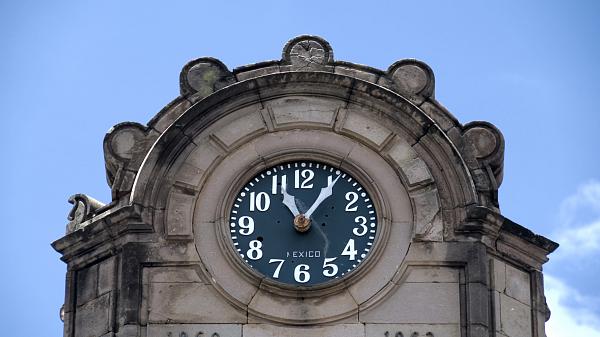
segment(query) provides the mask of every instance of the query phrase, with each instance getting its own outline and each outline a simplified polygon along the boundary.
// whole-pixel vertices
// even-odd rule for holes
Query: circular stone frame
[[[197,250],[215,288],[233,304],[256,316],[269,321],[291,324],[310,324],[336,321],[356,314],[360,304],[357,299],[367,300],[381,294],[394,276],[407,251],[411,239],[413,214],[409,197],[393,167],[374,151],[353,139],[330,131],[311,129],[277,131],[256,136],[231,152],[218,164],[213,167],[198,197],[194,214],[194,230]],[[264,169],[285,161],[310,159],[317,160],[342,169],[354,176],[370,194],[377,211],[379,229],[371,253],[356,269],[343,278],[313,286],[293,286],[270,280],[249,267],[240,259],[231,242],[228,217],[235,195],[247,180]],[[222,254],[213,254],[216,247]],[[206,214],[210,208],[215,214]],[[309,316],[301,312],[306,310],[310,312]],[[381,268],[381,266],[395,266],[392,268]],[[217,247],[210,242],[218,242]],[[289,140],[282,143],[281,138]],[[219,266],[215,270],[210,266]],[[225,262],[219,259],[224,256]]]

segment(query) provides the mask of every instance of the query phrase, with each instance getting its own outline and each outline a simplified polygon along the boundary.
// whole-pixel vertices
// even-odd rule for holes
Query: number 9
[[[239,218],[238,223],[238,224],[240,228],[239,233],[242,235],[249,235],[253,233],[254,231],[254,220],[249,216],[243,216]]]

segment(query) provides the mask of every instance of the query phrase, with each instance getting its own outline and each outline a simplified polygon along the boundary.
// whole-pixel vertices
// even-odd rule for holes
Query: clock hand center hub
[[[311,222],[310,218],[307,217],[303,214],[299,214],[294,217],[294,228],[299,232],[305,232],[310,228]]]

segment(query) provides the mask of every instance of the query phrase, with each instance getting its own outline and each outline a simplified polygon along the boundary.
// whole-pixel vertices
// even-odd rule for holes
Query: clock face
[[[230,213],[229,228],[233,247],[246,264],[266,277],[286,284],[308,286],[320,284],[346,275],[356,268],[370,253],[377,231],[377,214],[370,196],[357,180],[346,172],[327,164],[313,161],[295,161],[276,165],[256,175],[238,192]]]

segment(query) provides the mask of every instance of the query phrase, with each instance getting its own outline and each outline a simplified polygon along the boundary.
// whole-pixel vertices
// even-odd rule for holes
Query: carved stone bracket
[[[130,191],[136,174],[147,151],[156,137],[148,134],[147,128],[138,123],[129,122],[125,122],[116,125],[108,131],[104,139],[104,152],[106,172],[108,185],[111,186],[113,200],[117,199]]]
[[[462,129],[462,136],[457,142],[460,150],[472,174],[474,182],[478,190],[484,201],[483,204],[488,204],[495,207],[499,207],[497,192],[502,182],[503,176],[504,142],[504,138],[502,134],[495,126],[490,123],[481,121],[476,121],[466,124]]]

